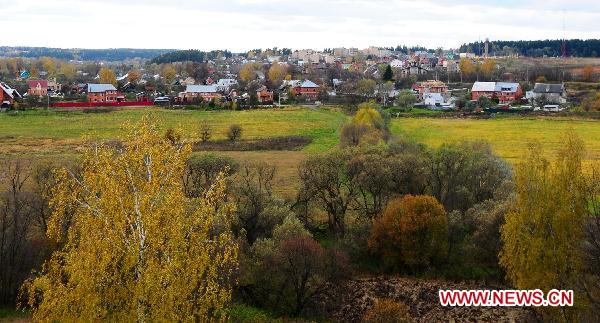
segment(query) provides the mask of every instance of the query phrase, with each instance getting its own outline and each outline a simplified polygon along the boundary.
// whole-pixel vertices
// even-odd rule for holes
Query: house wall
[[[40,87],[40,88],[35,87],[33,88],[29,88],[28,90],[28,94],[31,95],[44,96],[48,93],[47,88]]]
[[[115,102],[117,101],[118,91],[106,91],[104,92],[97,92],[89,93],[87,94],[88,100],[88,102]]]
[[[297,94],[306,96],[308,99],[315,100],[318,98],[319,92],[319,88],[299,88],[295,89],[295,91]]]

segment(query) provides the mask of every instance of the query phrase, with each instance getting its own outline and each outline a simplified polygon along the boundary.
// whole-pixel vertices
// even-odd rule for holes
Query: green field
[[[150,112],[159,120],[161,128],[166,129],[171,127],[181,129],[185,138],[197,138],[201,121],[206,120],[213,128],[213,139],[224,139],[227,127],[232,124],[240,124],[243,129],[243,138],[250,139],[294,135],[310,136],[314,141],[304,149],[308,151],[324,151],[337,145],[338,139],[337,131],[346,118],[342,113],[327,109],[288,108],[284,109],[241,111],[213,111],[169,110],[153,108],[131,108],[102,113],[64,112],[43,111],[45,110],[19,112],[13,116],[5,113],[0,114],[0,154],[15,153],[32,153],[69,152],[81,142],[84,135],[105,139],[116,139],[124,122],[139,120],[143,114]]]
[[[201,111],[129,108],[105,113],[57,112],[40,110],[20,112],[15,115],[0,113],[0,157],[17,155],[35,159],[39,157],[57,159],[75,154],[85,135],[106,139],[117,139],[123,123],[127,121],[134,122],[149,111],[160,121],[161,128],[180,128],[186,138],[195,140],[198,136],[199,125],[203,119],[214,127],[213,139],[223,139],[225,131],[230,124],[236,123],[242,125],[244,138],[251,139],[293,135],[310,136],[314,141],[301,151],[288,152],[280,151],[225,152],[240,161],[264,161],[277,165],[280,176],[277,185],[291,191],[295,185],[298,163],[306,157],[306,153],[327,151],[337,146],[340,127],[348,117],[337,109],[314,108],[288,108],[272,110],[234,111]],[[536,140],[542,144],[548,157],[553,158],[565,132],[571,129],[579,134],[584,140],[588,151],[587,162],[597,164],[600,160],[600,121],[574,118],[504,116],[485,120],[420,117],[416,118],[397,118],[392,120],[391,129],[395,136],[406,136],[436,148],[443,143],[464,140],[486,140],[491,143],[496,153],[514,163],[524,156],[529,142]]]

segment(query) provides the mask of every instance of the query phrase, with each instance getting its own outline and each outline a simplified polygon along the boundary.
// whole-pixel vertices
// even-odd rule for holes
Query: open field
[[[43,159],[56,161],[64,158],[71,159],[77,156],[77,148],[83,141],[82,136],[89,134],[93,137],[107,139],[117,139],[123,122],[137,120],[149,110],[160,120],[162,129],[172,127],[181,128],[186,138],[195,140],[201,120],[207,120],[214,128],[214,139],[223,139],[225,130],[230,124],[237,123],[242,126],[245,138],[252,139],[291,135],[308,135],[314,140],[301,151],[239,151],[221,152],[243,162],[266,162],[277,166],[276,190],[291,198],[297,187],[297,166],[310,153],[327,151],[337,146],[340,126],[347,117],[342,113],[334,109],[289,108],[272,110],[234,111],[216,111],[212,112],[152,109],[135,109],[131,108],[107,113],[86,113],[78,112],[62,113],[39,111],[30,111],[16,115],[0,114],[0,158],[15,155],[34,161]],[[587,164],[600,162],[600,121],[596,120],[538,117],[503,116],[485,120],[471,119],[429,118],[396,118],[391,121],[391,130],[394,135],[409,137],[433,147],[449,142],[464,140],[486,140],[491,143],[496,153],[514,163],[525,155],[529,141],[538,140],[545,149],[544,153],[551,159],[556,156],[556,147],[560,146],[562,133],[572,129],[584,139],[588,151]]]
[[[185,138],[197,138],[201,121],[206,120],[213,128],[213,139],[224,139],[227,127],[232,124],[240,124],[243,129],[243,138],[250,139],[291,135],[310,136],[314,141],[304,149],[308,151],[324,151],[337,145],[338,139],[337,131],[346,118],[342,113],[325,109],[290,108],[269,110],[235,111],[218,111],[208,112],[184,110],[168,110],[156,108],[131,108],[102,113],[65,112],[61,113],[41,110],[20,112],[16,115],[0,114],[0,154],[17,153],[28,153],[41,154],[64,152],[70,152],[82,142],[82,136],[89,135],[94,138],[111,139],[117,138],[123,123],[129,121],[134,122],[140,119],[146,112],[150,112],[159,119],[161,128],[180,128]]]
[[[509,116],[511,117],[499,117],[485,120],[473,119],[412,118],[393,119],[391,129],[394,134],[407,136],[432,147],[436,147],[442,144],[464,140],[485,140],[491,143],[495,152],[499,155],[514,163],[523,157],[527,151],[528,143],[534,141],[539,141],[542,145],[545,154],[548,158],[553,159],[562,141],[562,135],[569,130],[573,130],[583,138],[588,154],[587,161],[600,162],[600,121],[592,120],[557,118],[544,118]]]

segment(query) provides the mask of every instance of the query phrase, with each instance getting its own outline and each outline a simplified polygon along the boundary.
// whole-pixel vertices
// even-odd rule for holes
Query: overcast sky
[[[227,49],[238,52],[256,48],[287,47],[295,49],[310,48],[388,46],[400,44],[452,48],[464,43],[488,37],[492,40],[583,38],[600,38],[600,0],[505,0],[475,1],[453,0],[356,0],[212,0],[0,0],[0,45],[43,46],[69,48],[122,48]]]

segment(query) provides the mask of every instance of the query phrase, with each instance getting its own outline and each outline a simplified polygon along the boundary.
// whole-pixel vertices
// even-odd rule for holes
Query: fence
[[[96,107],[119,107],[142,106],[152,106],[155,104],[150,101],[137,101],[133,102],[57,102],[52,104],[52,107],[61,108],[75,108]]]

